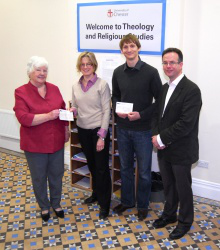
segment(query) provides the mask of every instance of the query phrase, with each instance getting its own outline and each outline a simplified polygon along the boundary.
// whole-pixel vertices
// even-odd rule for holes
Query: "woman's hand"
[[[57,119],[59,116],[59,109],[55,109],[57,110],[54,110],[48,113],[42,114],[35,114],[31,126],[34,126],[39,125],[46,122]]]
[[[100,138],[99,138],[97,142],[96,149],[98,152],[99,152],[104,149],[105,141]]]
[[[59,117],[59,113],[60,113],[59,109],[55,109],[57,110],[52,110],[52,111],[48,113],[49,119],[50,120],[54,120],[58,118]]]
[[[72,107],[68,109],[70,112],[73,112],[75,118],[77,115],[77,108],[73,107]]]

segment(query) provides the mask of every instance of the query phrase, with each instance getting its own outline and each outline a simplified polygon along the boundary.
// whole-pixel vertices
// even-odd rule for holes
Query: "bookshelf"
[[[71,137],[70,138],[70,152],[71,156],[70,160],[71,178],[71,184],[75,187],[89,191],[92,191],[92,180],[91,175],[87,166],[86,158],[84,157],[80,143],[79,144],[78,133],[76,123],[76,118],[74,121],[70,122]],[[112,184],[112,188],[113,196],[120,198],[121,192],[121,185],[120,166],[120,162],[118,150],[117,135],[116,128],[116,124],[114,115],[112,113],[109,128],[111,136],[111,140],[109,152],[109,169],[111,173]],[[135,185],[135,189],[137,185],[137,178],[138,174],[135,159],[134,160],[134,165]]]
[[[70,122],[70,129],[71,133],[70,140],[70,158],[71,180],[71,184],[75,187],[89,191],[92,191],[92,180],[91,175],[88,168],[86,159],[84,155],[79,141],[77,128],[76,123],[76,119],[75,117],[74,121]],[[109,168],[111,177],[112,179],[112,174],[113,170],[112,163],[113,159],[112,158],[112,152],[114,143],[112,143],[112,136],[111,134],[111,139],[109,153]],[[112,123],[111,121],[109,126],[110,134],[112,130]],[[119,165],[118,168],[119,170]]]
[[[70,140],[70,159],[71,179],[71,184],[76,187],[82,189],[90,191],[92,190],[91,175],[88,168],[86,159],[82,151],[82,149],[79,141],[77,128],[76,123],[76,119],[73,120],[75,121],[70,122],[70,129],[71,133]]]
[[[120,196],[121,185],[120,168],[120,161],[119,157],[117,139],[116,124],[114,115],[112,113],[112,118],[110,122],[111,133],[112,151],[111,149],[112,161],[112,189],[113,195],[119,198]]]
[[[111,125],[112,129],[112,185],[113,195],[118,198],[120,198],[121,194],[121,184],[120,165],[120,161],[118,147],[117,139],[116,120],[114,115],[112,115],[112,121]],[[137,189],[138,170],[137,163],[135,157],[134,158],[134,169],[135,187],[135,194]]]

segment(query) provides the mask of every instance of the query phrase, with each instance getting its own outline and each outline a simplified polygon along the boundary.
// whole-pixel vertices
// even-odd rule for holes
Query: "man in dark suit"
[[[169,78],[169,82],[164,84],[159,98],[157,101],[157,108],[152,121],[152,143],[158,150],[158,160],[164,187],[165,202],[164,209],[161,217],[153,222],[154,228],[161,228],[169,224],[177,222],[177,209],[179,204],[178,223],[176,227],[170,234],[170,239],[178,239],[182,237],[189,231],[193,221],[194,215],[193,202],[191,168],[192,164],[198,160],[199,147],[198,140],[198,131],[199,115],[202,103],[200,90],[196,84],[191,81],[182,73],[183,61],[183,56],[181,51],[176,48],[167,48],[162,55],[162,61],[164,72]]]

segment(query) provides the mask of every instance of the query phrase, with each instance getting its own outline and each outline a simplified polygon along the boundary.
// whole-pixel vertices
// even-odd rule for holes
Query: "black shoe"
[[[97,198],[93,196],[89,196],[91,197],[86,198],[84,201],[85,204],[89,204],[93,203],[97,201]]]
[[[63,210],[57,211],[54,209],[53,209],[57,217],[62,218],[64,218],[64,211]]]
[[[153,226],[155,228],[162,228],[169,224],[174,223],[178,220],[177,219],[176,217],[165,218],[167,217],[162,217],[154,221]]]
[[[128,207],[130,206],[125,206],[122,204],[120,204],[116,206],[113,210],[115,213],[120,214],[121,214],[125,211],[130,208],[133,208],[135,206]]]
[[[190,229],[191,228],[187,228],[179,227],[178,226],[170,233],[169,238],[173,240],[182,238]]]
[[[44,214],[43,215],[41,211],[41,217],[44,222],[47,222],[49,220],[50,216],[50,212]]]
[[[104,219],[108,217],[109,213],[109,209],[102,209],[101,207],[99,214],[99,219]]]
[[[142,221],[146,218],[148,214],[148,210],[138,210],[138,218],[141,222]]]

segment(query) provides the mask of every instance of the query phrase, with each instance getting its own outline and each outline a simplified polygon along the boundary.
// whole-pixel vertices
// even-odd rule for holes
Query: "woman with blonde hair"
[[[91,196],[84,200],[86,204],[92,203],[98,201],[100,208],[99,219],[105,219],[109,214],[111,198],[111,180],[109,166],[109,153],[110,135],[108,130],[110,117],[110,103],[111,99],[110,90],[107,82],[97,76],[96,72],[98,65],[95,55],[91,52],[84,52],[79,55],[77,62],[77,70],[82,73],[81,78],[73,86],[72,94],[73,94],[71,111],[77,114],[77,123],[79,138],[83,151],[87,159],[88,166],[92,176],[92,185],[93,191]]]

